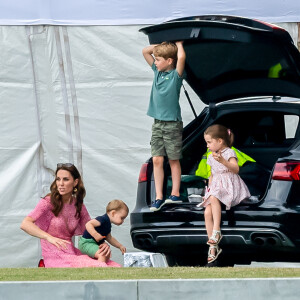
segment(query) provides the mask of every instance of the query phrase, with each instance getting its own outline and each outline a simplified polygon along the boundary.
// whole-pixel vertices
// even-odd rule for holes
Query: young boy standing
[[[154,177],[156,193],[156,199],[149,210],[153,211],[157,211],[166,203],[181,203],[180,196],[181,169],[180,162],[182,146],[182,134],[183,126],[179,102],[180,90],[182,83],[186,56],[183,46],[183,42],[179,41],[175,44],[167,41],[157,45],[151,45],[143,49],[143,56],[154,72],[154,77],[147,115],[154,117],[154,124],[152,125],[151,152],[154,169]],[[171,196],[164,202],[163,195],[164,169],[163,170],[164,156],[168,157],[171,170],[172,182],[172,189]]]

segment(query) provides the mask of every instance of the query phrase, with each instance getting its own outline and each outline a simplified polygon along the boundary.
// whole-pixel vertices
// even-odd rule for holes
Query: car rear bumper
[[[185,247],[192,248],[197,252],[204,248],[207,252],[207,235],[204,228],[179,228],[175,229],[167,228],[160,228],[158,229],[144,229],[132,230],[131,235],[133,243],[136,248],[148,251],[157,251],[165,253],[171,253],[176,252]],[[243,251],[243,249],[247,252],[256,248],[265,249],[272,247],[273,250],[284,251],[294,251],[296,248],[295,244],[284,234],[278,230],[265,228],[253,228],[249,227],[245,228],[229,228],[222,228],[223,239],[221,240],[222,247],[230,247],[233,251],[236,247],[239,251]]]

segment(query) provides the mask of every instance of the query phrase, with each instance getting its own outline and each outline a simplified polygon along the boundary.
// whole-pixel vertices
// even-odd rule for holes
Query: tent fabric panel
[[[174,0],[160,1],[156,0],[136,1],[125,1],[117,0],[113,1],[95,0],[89,0],[85,1],[77,0],[24,0],[21,2],[17,0],[2,1],[0,5],[0,25],[37,25],[41,24],[58,25],[123,25],[146,24],[156,24],[177,18],[200,15],[215,14],[242,16],[250,18],[255,18],[270,22],[299,22],[300,14],[300,5],[299,1],[289,0],[283,1],[279,0],[267,1],[254,0],[250,1],[224,0],[191,0],[188,2],[181,0]]]

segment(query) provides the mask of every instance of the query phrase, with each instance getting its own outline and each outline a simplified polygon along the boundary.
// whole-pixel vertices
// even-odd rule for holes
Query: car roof
[[[198,16],[178,19],[156,25],[146,27],[139,30],[148,35],[150,44],[156,44],[166,41],[172,41],[183,40],[186,54],[185,79],[205,104],[218,103],[237,98],[260,96],[286,96],[300,98],[300,53],[293,43],[292,39],[287,31],[280,27],[256,20],[232,16]]]

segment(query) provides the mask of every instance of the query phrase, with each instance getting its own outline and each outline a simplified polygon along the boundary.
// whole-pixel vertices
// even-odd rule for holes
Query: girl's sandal
[[[220,249],[218,245],[212,245],[209,247],[208,254],[208,263],[211,263],[215,261],[221,253],[222,251],[221,247]],[[215,254],[212,254],[211,251],[212,249],[216,249],[216,250]]]
[[[213,230],[212,236],[209,239],[207,243],[209,245],[218,245],[220,242],[223,236],[222,237],[221,231],[217,230]],[[217,237],[218,234],[218,239]],[[214,242],[209,242],[212,241]]]

